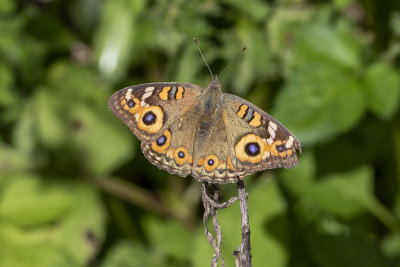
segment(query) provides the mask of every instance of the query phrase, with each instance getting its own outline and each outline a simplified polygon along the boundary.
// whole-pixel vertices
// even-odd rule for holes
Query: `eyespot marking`
[[[171,134],[169,130],[166,130],[161,137],[160,137],[155,141],[152,144],[152,150],[159,153],[164,153],[168,148],[170,144],[171,138]]]
[[[125,104],[124,109],[125,109],[125,105],[127,108],[129,108],[125,110],[129,110],[130,113],[134,113],[137,112],[140,108],[139,103],[140,103],[138,98],[133,98],[133,101],[132,99],[128,100],[126,106]]]
[[[260,145],[256,142],[250,142],[245,145],[245,152],[248,156],[252,156],[253,157],[258,155],[259,153],[260,155]]]
[[[211,172],[217,168],[219,164],[219,162],[218,158],[214,155],[210,155],[206,157],[203,162],[203,166],[206,171]]]
[[[285,146],[283,145],[277,145],[276,148],[278,151],[280,153],[284,151],[285,151]]]
[[[140,116],[138,122],[138,126],[140,129],[145,131],[149,133],[155,133],[161,129],[163,125],[164,114],[162,110],[159,106],[150,106],[146,108],[145,108],[140,112]]]
[[[183,147],[178,147],[174,152],[174,157],[175,161],[178,165],[182,165],[186,163],[188,160],[188,155],[187,150]]]
[[[286,158],[288,156],[292,155],[292,151],[291,149],[287,149],[285,145],[286,141],[276,140],[270,146],[269,144],[269,149],[272,155],[277,157],[278,156],[282,158]]]
[[[257,163],[261,161],[265,151],[265,144],[262,139],[258,136],[254,134],[247,134],[240,139],[235,146],[235,154],[238,159],[243,162],[247,161],[253,163]]]
[[[156,115],[151,111],[146,112],[142,117],[142,120],[145,125],[150,125],[155,123],[157,119]]]
[[[161,145],[165,144],[166,140],[167,140],[165,135],[163,135],[156,140],[158,141],[156,141],[158,146],[163,146]]]
[[[134,101],[131,99],[129,99],[127,103],[127,105],[131,108],[135,105]],[[124,101],[126,102],[125,99]]]

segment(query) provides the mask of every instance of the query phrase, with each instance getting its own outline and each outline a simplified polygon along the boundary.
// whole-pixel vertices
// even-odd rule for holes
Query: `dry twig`
[[[250,239],[250,233],[248,212],[247,203],[247,194],[245,190],[243,181],[239,179],[237,183],[238,189],[238,197],[231,197],[228,201],[221,203],[217,202],[220,196],[220,189],[219,184],[212,184],[213,190],[213,197],[209,196],[207,192],[208,185],[207,181],[202,183],[202,197],[204,208],[203,222],[207,239],[208,239],[214,250],[214,254],[211,263],[211,267],[216,267],[218,264],[218,260],[221,259],[221,266],[224,267],[224,260],[221,253],[221,247],[222,235],[220,226],[217,219],[217,210],[228,207],[234,203],[238,198],[240,202],[242,233],[242,243],[234,252],[236,259],[236,266],[245,267],[251,266]],[[215,238],[209,231],[207,227],[207,220],[210,215],[212,216],[215,234]]]

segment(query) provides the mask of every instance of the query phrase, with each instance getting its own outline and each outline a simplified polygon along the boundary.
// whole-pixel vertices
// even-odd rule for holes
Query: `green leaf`
[[[319,23],[321,24],[308,25],[302,28],[296,33],[294,43],[292,60],[288,63],[293,65],[291,66],[300,66],[309,63],[326,63],[351,70],[356,70],[361,67],[361,60],[360,56],[362,45],[361,41],[352,30],[348,23],[343,23],[336,26],[327,25]]]
[[[106,1],[103,5],[101,24],[97,31],[95,38],[95,51],[98,67],[103,76],[112,81],[118,81],[126,73],[131,55],[133,40],[140,37],[136,35],[136,28],[135,17],[136,13],[140,12],[144,5],[144,1],[122,0],[124,1]]]
[[[142,244],[136,242],[130,241],[120,241],[109,250],[108,251],[106,257],[104,261],[101,265],[101,267],[115,267],[120,266],[129,267],[133,267],[150,266],[151,257]]]
[[[356,74],[361,65],[360,55],[361,43],[351,30],[348,24],[342,23],[334,27],[324,24],[313,26],[306,25],[294,34],[294,42],[291,56],[286,63],[287,73],[287,79],[284,86],[277,96],[275,110],[276,118],[286,125],[304,144],[313,144],[349,130],[360,120],[365,110],[363,87]]]
[[[4,0],[0,2],[0,12],[4,13],[9,12],[10,12],[14,11],[17,5],[17,3],[15,1],[11,0]]]
[[[190,233],[181,225],[178,222],[169,220],[170,221],[161,220],[154,217],[147,217],[143,223],[144,226],[149,239],[157,254],[161,253],[164,257],[167,256],[172,257],[179,260],[187,260],[193,251]]]
[[[2,33],[0,36],[0,52],[5,62],[7,62],[18,71],[19,82],[26,83],[28,84],[37,80],[42,73],[42,65],[46,52],[47,45],[40,40],[32,36],[30,32],[26,32],[25,26],[29,18],[28,12],[22,12],[17,16],[8,16],[8,18],[0,21],[0,28]]]
[[[60,224],[55,239],[56,244],[75,261],[81,266],[85,264],[95,256],[101,247],[106,233],[105,229],[107,216],[99,194],[92,186],[84,183],[76,183],[73,193],[74,201],[71,208],[71,212],[64,214],[66,215],[64,219]]]
[[[304,198],[308,199],[308,201],[312,200],[314,204],[333,215],[345,218],[350,218],[360,214],[362,212],[368,211],[371,204],[376,201],[373,193],[372,174],[373,176],[372,170],[368,167],[362,167],[346,173],[335,174],[324,177],[321,181],[316,183],[307,194],[304,194]]]
[[[300,197],[308,192],[313,185],[314,185],[316,173],[316,164],[314,156],[311,152],[306,152],[301,155],[298,160],[298,165],[296,168],[288,169],[282,169],[281,171],[282,181],[286,189],[292,194],[297,197]]]
[[[288,49],[292,47],[293,43],[293,37],[310,18],[313,13],[310,9],[298,9],[290,7],[282,6],[277,6],[273,11],[267,25],[268,43],[272,53],[277,54],[282,54],[285,58],[287,53]]]
[[[38,177],[26,175],[16,175],[10,179],[6,187],[4,188],[0,203],[0,215],[3,219],[21,226],[30,226],[30,227],[52,222],[64,214],[70,206],[73,199],[70,188],[64,186],[50,181],[46,181]]]
[[[190,43],[183,48],[183,52],[181,57],[176,65],[176,70],[173,71],[176,73],[173,80],[185,82],[189,82],[189,83],[195,80],[196,75],[203,66],[200,61],[199,55],[197,50],[193,49],[193,45],[194,44]],[[188,66],[192,66],[189,69]]]
[[[11,108],[10,106],[13,104],[17,104],[17,97],[16,93],[13,89],[14,81],[14,76],[10,68],[2,61],[0,61],[0,106],[5,106]]]
[[[84,155],[82,165],[87,168],[90,172],[96,175],[102,175],[108,173],[121,164],[121,162],[125,162],[134,155],[135,147],[133,144],[134,138],[126,127],[116,118],[112,116],[111,112],[107,109],[101,111],[97,111],[84,105],[75,105],[73,111],[73,121],[79,122],[80,126],[73,135],[74,146],[78,155]],[[126,130],[120,130],[124,128]]]
[[[300,140],[304,144],[312,144],[326,139],[348,130],[354,126],[361,118],[364,113],[365,108],[364,97],[362,92],[362,88],[356,77],[349,73],[335,66],[320,64],[310,64],[303,66],[289,76],[287,82],[284,87],[279,93],[277,97],[274,112],[276,118],[287,126]]]
[[[46,266],[47,260],[53,261],[61,259],[68,262],[68,266],[83,266],[93,258],[100,248],[105,236],[105,213],[97,192],[91,187],[82,183],[70,183],[56,178],[52,181],[36,177],[26,176],[17,177],[9,183],[9,188],[5,190],[4,196],[1,200],[0,225],[0,248],[3,244],[13,252],[13,247],[17,253],[8,253],[7,260],[18,261],[22,259],[22,263],[27,262],[30,257],[38,262],[32,262],[33,266]],[[43,255],[44,251],[51,252],[48,259]],[[36,254],[45,258],[37,258],[30,256]],[[0,267],[2,258],[1,256],[2,250],[0,249]],[[14,209],[11,213],[10,208]],[[24,255],[29,252],[28,256]]]
[[[70,264],[72,262],[55,247],[51,245],[45,243],[32,245],[26,245],[16,244],[10,243],[4,240],[0,236],[0,266],[3,267],[13,266],[24,267],[42,267],[47,266],[68,267],[75,266]]]
[[[240,43],[234,42],[228,39],[227,45],[235,44],[231,58],[227,58],[227,62],[234,60],[234,58],[240,50],[240,45],[245,44],[248,49],[246,50],[245,55],[237,65],[236,70],[230,70],[231,76],[232,74],[231,85],[236,93],[244,94],[250,90],[250,85],[254,82],[255,78],[264,78],[266,73],[271,72],[273,63],[270,60],[270,55],[265,36],[259,33],[258,25],[246,19],[240,19],[236,30],[241,42]]]
[[[54,147],[60,145],[64,141],[67,136],[68,127],[65,123],[65,114],[62,114],[60,107],[66,99],[61,99],[56,93],[52,93],[48,90],[42,88],[37,90],[34,99],[35,103],[37,118],[37,126],[38,136],[41,142],[46,145],[50,147]]]
[[[384,256],[377,245],[372,239],[355,235],[345,236],[332,236],[312,234],[309,238],[309,244],[313,256],[316,262],[316,266],[333,267],[339,266],[344,267],[364,266],[367,267],[387,267],[392,266],[388,260]]]
[[[247,19],[252,19],[256,21],[261,21],[265,19],[269,11],[269,7],[266,2],[265,2],[258,0],[249,1],[233,0],[224,0],[224,2],[240,10],[240,14],[244,14]]]
[[[27,155],[16,149],[8,145],[4,144],[0,141],[0,189],[2,186],[2,182],[5,182],[9,175],[13,176],[13,174],[20,172],[31,167],[31,160],[30,155]]]
[[[383,62],[378,62],[368,67],[365,76],[365,85],[367,89],[367,94],[370,108],[375,114],[379,116],[383,119],[387,119],[391,117],[396,110],[400,101],[400,78],[396,69]]]
[[[37,141],[37,135],[35,131],[36,122],[35,113],[34,114],[35,107],[32,102],[26,102],[22,109],[22,113],[16,125],[13,129],[13,143],[18,151],[26,155],[31,156]]]
[[[382,249],[385,254],[391,258],[395,258],[398,262],[400,259],[400,234],[398,233],[392,233],[384,238],[382,244]]]
[[[356,1],[354,0],[334,0],[334,3],[337,8],[345,8],[354,2]]]
[[[393,33],[396,37],[400,37],[400,11],[399,13],[398,11],[393,13],[390,19],[390,27]]]

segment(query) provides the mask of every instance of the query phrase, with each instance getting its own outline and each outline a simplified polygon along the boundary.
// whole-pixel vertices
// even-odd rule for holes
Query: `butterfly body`
[[[235,182],[254,172],[262,170],[281,167],[290,168],[297,165],[296,149],[301,150],[301,145],[297,138],[292,134],[281,124],[265,112],[242,98],[230,94],[222,93],[219,81],[216,77],[210,83],[207,90],[193,84],[170,82],[172,83],[154,83],[138,85],[125,88],[113,94],[109,101],[110,108],[117,117],[121,118],[141,142],[141,147],[144,154],[149,161],[160,168],[184,177],[190,174],[200,181],[207,181],[213,183],[226,183]]]

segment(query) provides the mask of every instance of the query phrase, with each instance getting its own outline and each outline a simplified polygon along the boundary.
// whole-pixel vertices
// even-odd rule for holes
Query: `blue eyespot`
[[[247,155],[252,156],[258,156],[256,155],[260,154],[260,147],[258,143],[254,142],[250,143],[249,143],[245,145],[245,151]]]
[[[166,140],[166,139],[165,135],[162,135],[162,136],[158,138],[157,143],[157,145],[161,146],[165,144]]]
[[[178,153],[178,157],[180,158],[184,158],[185,157],[185,153],[181,151]]]
[[[277,147],[276,145],[276,149],[280,152],[283,152],[285,149],[284,145],[279,145]]]
[[[146,113],[145,114],[142,119],[143,123],[147,125],[150,125],[155,123],[156,119],[156,115],[151,111],[150,111]]]
[[[208,165],[211,166],[214,164],[214,160],[213,159],[209,159],[208,161]]]
[[[131,99],[129,100],[128,100],[127,104],[129,107],[133,107],[135,104],[133,100]]]

